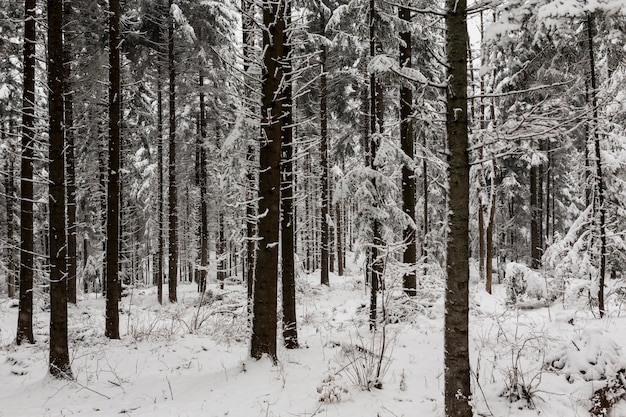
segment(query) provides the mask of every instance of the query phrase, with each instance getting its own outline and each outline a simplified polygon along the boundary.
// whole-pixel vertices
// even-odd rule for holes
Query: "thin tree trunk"
[[[10,153],[5,163],[6,176],[5,189],[6,212],[7,230],[6,276],[7,288],[7,294],[9,298],[15,298],[15,262],[13,245],[14,247],[14,225],[13,221],[14,207],[14,166],[13,157]],[[3,128],[2,133],[3,138],[2,142],[7,144],[5,131]]]
[[[417,253],[415,224],[416,214],[415,208],[416,204],[415,198],[416,192],[416,178],[412,162],[414,158],[414,138],[413,123],[411,119],[413,100],[412,88],[404,82],[400,88],[400,138],[401,146],[407,160],[411,161],[410,165],[405,163],[402,167],[402,210],[411,220],[413,224],[406,227],[403,232],[404,247],[403,262],[407,269],[403,276],[403,287],[406,294],[412,296],[416,294],[416,274],[415,267],[417,260]],[[411,32],[407,30],[400,33],[400,47],[399,54],[400,66],[406,68],[412,68],[411,58]],[[400,19],[408,23],[411,19],[410,10],[404,7],[398,7],[398,14]]]
[[[377,79],[375,75],[371,73],[370,81],[370,166],[373,170],[377,170],[376,157],[379,140],[383,133],[384,107],[382,84]],[[382,245],[381,230],[381,226],[378,219],[374,219],[372,227],[373,231],[373,236],[370,266],[371,272],[370,315],[369,322],[370,330],[375,330],[377,322],[377,295],[382,281],[383,262],[380,258],[380,249]],[[377,16],[375,0],[370,0],[370,58],[380,53],[376,30]],[[376,189],[376,178],[372,179],[373,188]],[[373,203],[376,207],[379,203],[375,201]]]
[[[293,190],[294,184],[293,153],[293,108],[292,89],[291,38],[290,33],[292,0],[286,0],[285,18],[287,31],[284,48],[284,75],[285,79],[283,103],[284,125],[282,131],[282,171],[281,200],[282,204],[281,231],[282,289],[283,324],[283,334],[284,344],[287,349],[294,349],[298,347],[295,282],[294,243],[294,227]]]
[[[119,254],[120,240],[120,152],[121,143],[120,132],[121,101],[120,70],[120,5],[119,0],[111,0],[109,4],[110,9],[109,26],[109,130],[108,165],[106,232],[106,284],[107,288],[106,295],[106,317],[105,336],[111,339],[119,339],[119,311],[118,306],[120,297]]]
[[[486,276],[486,290],[490,295],[492,292],[494,248],[493,241],[495,220],[496,204],[495,182],[496,178],[496,166],[495,157],[492,156],[492,173],[490,203],[489,215],[486,233],[486,266],[485,270]]]
[[[531,222],[531,264],[532,268],[539,268],[541,264],[540,256],[539,224],[541,221],[538,204],[539,190],[538,182],[540,181],[539,174],[539,168],[535,165],[531,165],[530,170],[530,200]]]
[[[33,185],[34,127],[35,87],[35,59],[36,33],[35,28],[36,0],[25,0],[23,63],[23,92],[22,113],[21,168],[20,187],[21,191],[20,208],[20,236],[19,307],[16,340],[17,346],[26,341],[34,344],[33,327],[33,287],[34,265],[34,239],[33,200],[34,196]]]
[[[207,279],[208,257],[208,221],[207,192],[206,152],[205,143],[207,135],[206,128],[206,118],[205,97],[203,88],[204,84],[204,78],[201,70],[199,79],[200,91],[200,134],[201,142],[199,148],[199,160],[200,210],[200,270],[198,288],[199,292],[203,293],[206,291]]]
[[[329,201],[328,154],[328,131],[327,122],[328,118],[327,101],[327,75],[326,71],[327,51],[327,47],[323,41],[320,47],[320,149],[320,178],[321,186],[320,193],[321,215],[321,234],[320,238],[321,254],[321,271],[320,273],[322,285],[329,285],[329,244],[330,240],[329,211]],[[320,35],[323,39],[325,35],[325,19],[322,1],[321,0],[319,6],[320,20]]]
[[[284,56],[285,34],[285,0],[274,1],[264,0],[262,4],[263,26],[263,62],[262,75],[261,124],[264,139],[260,147],[258,188],[260,217],[258,226],[259,240],[255,273],[251,346],[251,357],[258,359],[264,354],[276,361],[278,252],[280,221],[280,170],[283,102],[280,91],[283,81],[283,70],[280,63]]]
[[[343,237],[343,219],[342,206],[340,202],[335,203],[336,229],[336,238],[337,260],[337,272],[339,276],[344,276],[344,257],[345,251]]]
[[[470,168],[467,149],[468,144],[467,95],[467,50],[468,40],[466,16],[466,0],[446,0],[446,60],[448,64],[448,82],[446,106],[447,113],[446,124],[448,147],[449,198],[448,224],[449,230],[447,246],[446,269],[447,275],[445,305],[444,332],[444,394],[446,415],[450,417],[472,417],[468,336],[469,304],[469,176]]]
[[[173,0],[169,0],[168,39],[168,59],[169,81],[169,158],[168,165],[169,187],[168,191],[169,211],[169,236],[168,259],[169,259],[168,270],[169,279],[168,283],[169,301],[173,303],[177,302],[178,260],[178,218],[177,195],[176,163],[176,98],[175,79],[176,75],[174,57],[174,18],[172,14],[172,10]]]
[[[68,379],[72,378],[68,346],[67,277],[66,255],[65,192],[65,166],[63,116],[63,87],[64,79],[63,56],[63,0],[48,0],[48,73],[49,107],[49,213],[50,305],[49,373],[56,378]]]
[[[164,248],[163,229],[164,231],[164,203],[163,188],[164,184],[163,171],[163,102],[161,76],[161,66],[159,63],[157,78],[157,160],[158,182],[158,203],[157,214],[158,218],[157,255],[156,263],[157,277],[157,296],[159,304],[163,304],[163,270]]]
[[[68,279],[68,302],[76,304],[77,300],[77,261],[76,194],[74,154],[73,98],[71,78],[72,51],[71,42],[64,42],[64,64],[65,68],[64,77],[64,120],[66,147],[67,175],[67,247],[68,255],[67,259]],[[64,22],[67,27],[71,27],[72,11],[72,4],[71,0],[64,0],[63,10],[64,16]],[[64,32],[66,39],[68,38],[68,33]]]
[[[591,132],[593,136],[596,164],[596,176],[597,188],[598,208],[600,216],[599,222],[600,236],[600,245],[601,243],[600,253],[599,290],[598,295],[599,313],[601,318],[605,315],[605,303],[604,296],[606,269],[607,239],[606,234],[606,209],[604,205],[604,184],[603,171],[601,157],[601,151],[600,136],[598,132],[598,114],[596,93],[597,89],[596,69],[593,37],[595,28],[594,16],[588,12],[586,21],[590,72],[590,83],[591,89],[589,93],[592,110],[592,115]]]

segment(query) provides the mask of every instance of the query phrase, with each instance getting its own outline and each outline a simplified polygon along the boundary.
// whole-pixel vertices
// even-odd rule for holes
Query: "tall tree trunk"
[[[540,181],[539,174],[539,168],[535,165],[531,165],[530,170],[530,200],[531,222],[531,264],[532,268],[539,268],[541,264],[540,253],[539,224],[541,221],[538,204],[539,194],[539,189],[538,182]]]
[[[16,344],[20,345],[24,340],[34,344],[33,327],[33,295],[34,255],[33,186],[34,126],[35,88],[35,59],[36,33],[35,28],[36,0],[25,0],[23,63],[23,84],[21,158],[21,168],[20,187],[21,191],[20,208],[20,236],[19,307],[16,340]]]
[[[6,214],[7,230],[6,267],[6,271],[7,294],[9,298],[15,298],[15,263],[13,245],[14,247],[14,221],[13,217],[14,213],[14,168],[13,155],[9,154],[5,164],[6,175],[5,188]],[[6,134],[4,129],[2,129],[2,142],[6,144]]]
[[[265,353],[275,361],[276,357],[278,252],[280,220],[280,170],[283,102],[281,89],[283,84],[283,70],[280,63],[284,56],[285,34],[285,0],[274,1],[264,0],[262,4],[263,28],[263,48],[261,118],[263,137],[260,149],[258,190],[260,219],[258,224],[259,244],[256,263],[253,309],[251,348],[251,357],[258,359]]]
[[[156,265],[157,275],[157,296],[159,304],[163,304],[163,274],[164,242],[163,234],[164,226],[164,203],[163,188],[164,184],[163,171],[163,104],[161,74],[161,66],[159,63],[157,78],[157,159],[158,182],[157,211],[158,220],[157,253]]]
[[[328,150],[328,133],[327,122],[328,118],[327,103],[327,75],[326,71],[327,51],[327,47],[323,41],[320,47],[320,149],[320,178],[321,186],[320,193],[321,215],[321,234],[320,238],[321,254],[321,284],[329,286],[329,244],[330,240],[329,225],[329,205]],[[320,20],[320,36],[325,38],[325,25],[324,6],[320,0],[319,6]]]
[[[63,0],[48,0],[48,72],[49,106],[49,211],[50,305],[49,373],[56,378],[68,379],[72,378],[68,346],[67,277],[66,255],[65,194],[65,176],[63,91],[64,74],[63,61]]]
[[[285,76],[283,103],[284,124],[282,131],[282,170],[281,201],[282,205],[281,228],[282,294],[283,320],[283,334],[284,344],[287,349],[294,349],[298,347],[297,321],[296,310],[294,247],[294,211],[293,200],[294,174],[293,159],[294,155],[293,148],[293,101],[292,94],[293,86],[292,82],[291,45],[290,29],[291,25],[292,0],[286,0],[285,18],[286,24],[286,35],[284,49],[284,78]]]
[[[467,101],[467,50],[468,40],[466,16],[466,0],[446,0],[445,22],[446,26],[446,60],[448,64],[448,82],[446,108],[446,125],[448,148],[449,200],[448,223],[449,230],[447,246],[446,270],[447,274],[445,305],[444,334],[444,394],[446,415],[450,417],[472,417],[468,342],[469,282],[469,175]]]
[[[172,303],[177,302],[178,260],[178,218],[177,195],[176,162],[176,106],[175,102],[176,98],[175,81],[176,74],[174,58],[174,19],[172,11],[173,0],[169,0],[168,43],[169,96],[169,158],[168,165],[169,187],[168,191],[169,213],[169,238],[168,257],[169,261],[168,268],[169,282],[168,280],[169,300]]]
[[[68,279],[67,283],[68,287],[68,302],[76,304],[77,300],[77,251],[76,206],[76,194],[74,152],[73,97],[71,78],[72,49],[71,42],[67,41],[69,35],[67,31],[64,34],[66,40],[64,43],[64,64],[65,68],[64,77],[64,120],[66,147],[67,175],[67,234],[67,247],[68,255],[67,259]],[[72,11],[72,4],[71,0],[64,0],[63,10],[65,27],[71,27]]]
[[[586,23],[590,71],[589,73],[591,89],[589,93],[590,102],[588,103],[592,109],[592,115],[591,132],[593,136],[596,165],[596,182],[597,190],[598,208],[600,216],[599,220],[600,244],[601,244],[600,253],[599,289],[598,296],[599,312],[601,319],[605,314],[605,306],[604,293],[606,270],[607,240],[606,233],[606,209],[604,203],[604,181],[601,157],[601,151],[600,136],[598,130],[598,118],[597,99],[596,95],[597,89],[596,68],[593,35],[595,28],[595,16],[587,12]]]
[[[120,56],[120,46],[121,42],[120,31],[120,0],[111,0],[109,4],[110,11],[109,20],[109,131],[108,154],[108,177],[106,197],[107,201],[106,230],[106,253],[105,257],[106,263],[106,317],[105,336],[111,339],[119,339],[119,313],[118,306],[120,297],[119,254],[120,242],[120,159],[121,136],[120,131],[121,113]]]
[[[493,241],[496,207],[496,191],[495,187],[496,175],[496,166],[495,157],[492,156],[492,172],[490,201],[489,210],[489,215],[486,232],[486,266],[485,270],[486,278],[486,290],[490,295],[492,292],[493,270],[494,247]]]
[[[208,225],[207,186],[206,155],[205,143],[207,135],[206,128],[206,118],[205,97],[203,88],[204,84],[204,77],[201,70],[199,79],[200,91],[200,138],[201,142],[199,148],[199,165],[200,205],[200,270],[198,286],[199,292],[203,293],[206,291],[207,279],[208,257]]]
[[[255,176],[255,148],[250,138],[246,153],[246,252],[245,265],[247,288],[248,309],[251,313],[255,266],[256,252],[256,222],[257,212],[256,207]],[[250,68],[252,60],[253,38],[252,34],[253,26],[254,5],[252,1],[246,0],[242,0],[242,32],[243,54],[243,73],[245,77],[245,85],[248,86],[252,78],[250,72]],[[245,100],[249,100],[246,110],[251,118],[255,112],[254,104],[250,97],[252,94],[250,87],[246,87]]]
[[[376,156],[379,143],[384,130],[383,126],[384,114],[383,88],[381,83],[372,72],[370,76],[370,146],[369,150],[370,156],[370,166],[373,170],[377,170]],[[383,243],[381,233],[381,225],[378,219],[374,219],[372,227],[373,231],[373,235],[369,266],[371,271],[370,315],[369,322],[370,330],[375,330],[377,322],[377,296],[382,280],[382,274],[384,267],[380,249]],[[378,21],[375,0],[370,0],[370,57],[372,58],[380,53],[380,45],[377,38],[376,25]],[[371,182],[375,190],[377,185],[374,177]],[[378,206],[379,202],[373,201],[374,206]]]
[[[414,138],[413,123],[411,118],[413,99],[412,88],[404,82],[400,88],[400,136],[401,148],[410,164],[405,163],[402,167],[402,210],[411,220],[413,224],[406,227],[403,232],[404,245],[403,262],[408,269],[403,274],[403,287],[406,294],[412,296],[416,294],[416,274],[415,267],[417,260],[417,252],[415,226],[416,213],[415,209],[416,205],[415,197],[416,193],[416,179],[413,166],[414,152]],[[400,33],[399,61],[402,68],[412,68],[411,57],[411,32],[407,30]],[[398,7],[399,18],[409,24],[411,18],[409,9],[404,7]]]

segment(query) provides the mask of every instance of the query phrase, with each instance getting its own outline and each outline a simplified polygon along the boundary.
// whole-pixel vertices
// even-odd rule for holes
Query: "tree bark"
[[[76,193],[74,155],[75,146],[74,142],[73,109],[73,95],[71,77],[72,49],[71,42],[67,41],[69,35],[67,31],[64,34],[65,38],[64,47],[64,120],[66,147],[67,175],[66,183],[67,191],[67,247],[68,255],[67,259],[68,279],[67,283],[68,295],[68,302],[76,304],[77,300],[77,240],[76,217]],[[71,0],[64,0],[63,8],[64,20],[65,27],[71,27],[72,11],[72,4]]]
[[[599,219],[600,245],[601,243],[600,254],[599,289],[598,296],[599,312],[601,319],[605,314],[605,303],[604,296],[606,269],[607,239],[606,234],[606,209],[604,203],[604,184],[603,171],[601,157],[601,149],[600,136],[598,130],[598,115],[596,91],[597,90],[596,68],[593,35],[594,36],[595,25],[594,16],[587,12],[586,20],[590,73],[589,73],[591,89],[589,93],[590,103],[592,110],[591,133],[593,138],[596,163],[596,179]]]
[[[9,298],[15,298],[15,276],[14,241],[14,220],[13,216],[14,212],[14,160],[11,154],[13,151],[12,147],[5,163],[6,178],[5,185],[6,218],[7,228],[6,268],[7,294]],[[2,142],[7,144],[6,137],[6,131],[2,128]],[[5,123],[2,120],[0,123]]]
[[[291,25],[291,14],[292,0],[286,0],[285,18],[286,24],[286,33],[284,49],[284,81],[283,111],[284,121],[282,131],[282,174],[281,197],[282,206],[281,227],[282,293],[283,321],[283,334],[284,344],[287,349],[293,349],[298,348],[298,340],[296,306],[294,247],[294,212],[293,197],[294,178],[293,159],[294,155],[293,148],[293,106],[292,89],[291,38],[289,29]]]
[[[329,258],[330,230],[329,220],[330,216],[329,211],[329,189],[328,166],[328,129],[327,125],[328,121],[327,98],[327,74],[326,70],[327,56],[327,46],[322,42],[320,48],[320,138],[320,181],[321,227],[320,245],[321,249],[321,271],[320,273],[322,285],[329,285]],[[321,0],[319,6],[320,20],[320,37],[325,38],[325,19],[323,5]]]
[[[206,118],[205,97],[203,88],[204,84],[204,77],[201,70],[199,78],[200,94],[200,134],[201,142],[199,146],[199,175],[200,197],[200,271],[198,283],[198,291],[202,293],[206,292],[207,279],[208,257],[208,217],[207,190],[206,152],[205,143],[207,135],[206,128]]]
[[[404,245],[403,260],[406,270],[403,276],[403,287],[406,294],[412,296],[416,294],[416,272],[417,252],[415,227],[416,213],[416,203],[415,199],[416,191],[416,178],[412,162],[414,158],[414,136],[413,123],[411,119],[413,100],[412,88],[404,82],[400,88],[400,136],[401,148],[410,164],[405,163],[402,167],[402,210],[411,220],[413,224],[406,227],[403,232]],[[411,31],[402,31],[400,35],[399,59],[401,68],[412,68],[411,57]],[[408,24],[411,20],[410,9],[403,7],[399,7],[398,12],[399,18]]]
[[[163,188],[164,184],[163,171],[163,104],[161,74],[161,66],[159,63],[157,78],[157,161],[158,181],[157,212],[158,219],[157,254],[156,264],[157,276],[157,296],[159,304],[163,304],[163,274],[164,242],[163,234],[164,226],[164,201]]]
[[[20,208],[20,236],[19,307],[16,340],[17,346],[26,341],[34,344],[33,327],[33,291],[34,263],[34,235],[33,204],[34,193],[33,185],[34,129],[35,85],[35,59],[36,33],[35,26],[36,0],[25,0],[23,64],[22,134],[21,145],[22,149],[20,187],[21,191]]]
[[[178,260],[178,218],[177,195],[176,160],[176,91],[175,87],[176,75],[174,55],[174,18],[172,14],[172,10],[173,0],[169,0],[168,43],[169,96],[169,156],[168,167],[169,187],[168,191],[169,211],[169,226],[168,230],[169,234],[168,261],[168,289],[169,301],[173,303],[177,302]]]
[[[68,324],[67,301],[67,286],[65,204],[65,176],[63,91],[64,74],[63,61],[63,0],[48,0],[48,78],[49,100],[49,222],[50,296],[50,333],[49,356],[49,372],[54,378],[71,379],[72,375],[69,356],[67,328]]]
[[[120,32],[120,0],[111,0],[109,4],[110,11],[109,18],[109,131],[108,154],[108,177],[106,197],[107,201],[106,220],[106,253],[105,257],[106,267],[106,312],[105,335],[111,339],[119,339],[119,312],[118,308],[120,293],[119,261],[120,225],[120,132],[121,102],[120,71],[120,45],[121,41]]]
[[[262,139],[259,158],[259,173],[258,188],[260,217],[258,226],[259,242],[255,272],[251,349],[251,357],[258,359],[266,354],[276,362],[278,250],[280,221],[280,170],[283,102],[281,90],[283,81],[283,70],[280,63],[284,56],[285,32],[285,0],[274,1],[264,0],[262,4],[263,28],[263,48],[261,116]]]
[[[468,339],[469,285],[469,175],[470,169],[468,153],[467,86],[467,50],[468,40],[466,16],[466,0],[446,0],[445,24],[446,28],[446,54],[448,66],[448,82],[446,108],[446,125],[448,148],[449,201],[447,254],[446,269],[447,275],[445,305],[444,334],[444,391],[446,415],[450,417],[472,417]]]

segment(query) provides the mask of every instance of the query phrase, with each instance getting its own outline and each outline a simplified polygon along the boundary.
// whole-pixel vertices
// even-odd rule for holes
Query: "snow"
[[[214,279],[204,297],[197,294],[195,284],[179,284],[179,304],[158,305],[154,288],[133,289],[120,301],[120,340],[110,341],[104,337],[104,300],[100,294],[83,295],[76,306],[69,306],[70,357],[76,382],[59,381],[47,376],[48,310],[40,290],[36,294],[34,325],[36,345],[13,346],[17,316],[17,303],[0,293],[0,407],[3,415],[28,416],[170,416],[357,416],[361,417],[424,416],[443,417],[443,280],[440,275],[420,278],[417,298],[409,299],[395,286],[401,280],[389,275],[389,286],[384,297],[390,320],[385,329],[387,337],[381,388],[361,389],[350,365],[353,360],[366,367],[371,354],[381,351],[381,328],[372,336],[368,329],[369,294],[363,282],[362,272],[350,254],[345,278],[330,274],[330,287],[319,285],[319,271],[297,278],[298,324],[300,349],[289,350],[279,347],[276,367],[267,359],[256,361],[249,358],[244,285],[230,281],[222,291]],[[600,321],[587,310],[568,309],[558,301],[546,307],[519,309],[508,306],[505,285],[495,283],[493,294],[487,294],[476,276],[471,281],[470,339],[474,415],[513,416],[589,416],[590,396],[625,366],[622,349],[626,340],[626,318],[622,317],[618,295],[608,301],[608,317]],[[626,416],[626,407],[619,401],[610,416]]]

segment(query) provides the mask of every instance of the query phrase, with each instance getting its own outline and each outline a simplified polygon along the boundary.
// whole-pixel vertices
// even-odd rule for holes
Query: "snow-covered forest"
[[[379,417],[626,416],[626,238],[626,2],[617,0],[313,0],[0,0],[0,416],[334,416]]]

